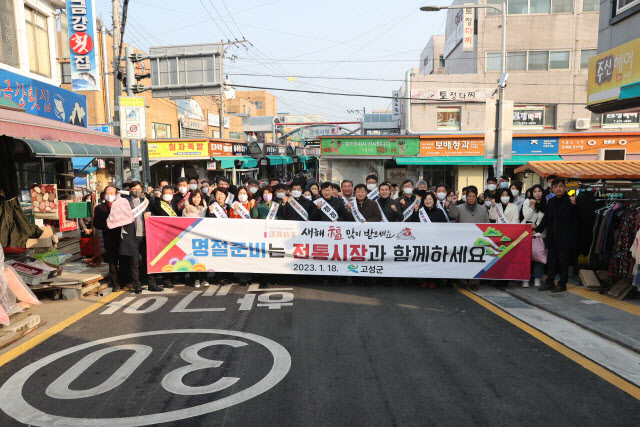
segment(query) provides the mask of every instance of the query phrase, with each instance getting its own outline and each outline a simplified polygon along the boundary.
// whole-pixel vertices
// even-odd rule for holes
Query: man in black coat
[[[302,196],[303,185],[299,182],[295,182],[292,186],[290,198],[285,198],[281,204],[278,210],[277,216],[285,220],[303,221],[307,221],[311,219],[313,213],[317,208],[313,203]],[[303,217],[291,204],[292,199],[296,201],[307,213],[307,218]]]
[[[568,269],[574,257],[578,230],[576,199],[575,195],[569,196],[566,192],[565,179],[557,178],[552,181],[552,190],[555,195],[547,203],[545,215],[539,225],[535,228],[535,232],[542,232],[546,227],[547,231],[545,242],[548,251],[547,260],[547,277],[545,285],[539,288],[539,292],[549,290],[555,293],[565,291],[568,279]],[[557,286],[554,285],[555,277],[559,272],[560,276]]]
[[[367,187],[363,184],[359,184],[354,187],[355,198],[356,199],[350,202],[347,208],[347,214],[345,218],[346,221],[355,222],[360,222],[355,213],[356,208],[365,222],[380,222],[382,221],[380,209],[375,201],[371,200],[367,197]]]
[[[346,211],[343,200],[337,197],[333,197],[333,184],[329,182],[324,182],[321,186],[321,193],[322,197],[315,201],[317,208],[313,214],[312,221],[322,221],[329,222],[344,221],[346,215]],[[328,203],[336,214],[337,218],[330,217],[328,213],[322,210],[323,201],[324,202]]]
[[[117,191],[114,186],[109,186],[104,189],[105,195],[105,202],[96,206],[94,212],[94,224],[95,228],[101,230],[105,253],[102,260],[109,264],[109,277],[114,292],[119,291],[120,287],[118,275],[118,255],[121,231],[120,227],[113,229],[108,228],[107,223],[107,219],[110,213],[112,204],[116,197]]]
[[[398,201],[391,199],[391,184],[388,182],[383,182],[379,187],[380,197],[377,202],[380,207],[382,211],[382,215],[386,218],[387,222],[402,222],[403,218],[402,210],[398,205]],[[383,221],[385,220],[382,218],[380,219]]]

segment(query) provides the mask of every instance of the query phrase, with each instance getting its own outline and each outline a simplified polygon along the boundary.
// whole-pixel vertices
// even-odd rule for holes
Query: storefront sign
[[[148,147],[149,159],[209,159],[209,148],[206,141],[190,141],[186,140],[183,142],[149,142]]]
[[[612,133],[606,134],[580,134],[573,136],[561,136],[559,139],[559,154],[597,154],[600,149],[621,148],[626,149],[628,153],[640,153],[640,133]]]
[[[208,125],[212,127],[218,127],[218,129],[220,125],[219,122],[219,116],[218,114],[214,114],[208,113]],[[230,117],[226,116],[224,116],[224,126],[225,130],[230,128]]]
[[[513,106],[513,127],[523,129],[544,129],[544,106]]]
[[[296,147],[295,150],[295,155],[298,156],[314,156],[317,154],[315,154],[317,149],[313,148],[300,147]]]
[[[68,216],[68,208],[69,200],[59,200],[58,203],[58,212],[59,230],[62,232],[77,230],[78,228],[78,224],[76,219],[70,219]]]
[[[424,137],[420,139],[420,156],[459,156],[484,155],[484,137],[480,136],[472,136],[466,137],[463,136],[454,138]]]
[[[243,143],[233,143],[232,146],[232,151],[234,156],[247,156],[249,152],[248,145],[249,144]]]
[[[599,54],[593,57],[589,60],[588,83],[588,100],[587,105],[591,105],[619,99],[622,87],[628,85],[640,82],[640,38],[634,40]]]
[[[395,90],[391,92],[393,97],[392,104],[392,119],[395,120],[400,120],[401,118],[401,91],[399,90]]]
[[[233,156],[233,144],[225,142],[219,142],[209,141],[209,153],[210,157]]]
[[[268,160],[266,159],[261,159],[260,161],[260,165],[263,166],[267,166],[268,164]]]
[[[556,137],[549,138],[541,135],[537,137],[513,137],[512,142],[512,154],[519,155],[546,154],[558,154],[558,138]]]
[[[111,125],[104,124],[100,124],[98,125],[89,125],[88,128],[97,132],[111,134]]]
[[[442,107],[437,109],[437,130],[460,130],[460,121],[461,109],[458,107]]]
[[[286,155],[286,146],[282,145],[264,144],[264,154],[267,155]]]
[[[495,99],[494,92],[496,91],[492,89],[486,89],[472,88],[468,89],[452,88],[436,88],[432,89],[419,90],[415,89],[411,90],[411,103],[423,103],[443,101],[485,102],[488,99]]]
[[[121,137],[124,139],[146,139],[146,102],[144,97],[124,97],[119,97],[120,109]]]
[[[205,131],[207,126],[207,123],[203,121],[195,119],[188,118],[183,116],[180,120],[183,128],[188,129],[203,131]]]
[[[359,138],[321,138],[321,151],[322,155],[338,156],[393,156],[397,155],[404,156],[418,155],[420,149],[419,137],[399,137],[377,138],[369,138],[365,137]]]
[[[96,39],[94,9],[95,9],[93,0],[67,0],[67,8],[68,24],[70,40],[70,61],[72,84],[73,91],[99,91],[101,78],[98,65],[95,54],[98,40]]]
[[[215,161],[211,162],[207,162],[207,170],[215,170],[217,169],[217,165]]]
[[[463,52],[469,52],[474,50],[474,16],[475,8],[465,8],[463,18]]]
[[[151,217],[146,221],[148,273],[168,273],[180,271],[204,271],[318,275],[386,277],[441,277],[471,279],[525,280],[530,278],[530,270],[532,231],[528,224],[436,224],[400,223],[335,223],[255,220],[241,221],[232,219]]]
[[[20,75],[0,69],[0,95],[12,101],[25,109],[26,113],[83,127],[87,127],[87,107],[86,96]]]
[[[603,114],[602,119],[602,127],[605,128],[633,127],[639,127],[640,119],[640,113],[621,113]]]

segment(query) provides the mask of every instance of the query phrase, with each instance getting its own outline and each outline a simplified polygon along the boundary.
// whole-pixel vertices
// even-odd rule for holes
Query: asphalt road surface
[[[174,293],[136,295],[125,293],[0,368],[0,426],[31,425],[181,425],[277,426],[510,425],[640,425],[639,401],[491,312],[452,288],[427,289],[412,285],[314,283],[306,285],[285,284],[282,291],[242,287],[176,288]]]

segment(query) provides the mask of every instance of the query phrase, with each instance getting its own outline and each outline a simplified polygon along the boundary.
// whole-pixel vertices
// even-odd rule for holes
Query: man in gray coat
[[[457,192],[452,198],[452,200],[448,210],[450,219],[459,219],[459,223],[490,223],[488,210],[478,204],[477,199],[478,189],[474,186],[469,186],[466,192],[466,203],[457,205],[458,196]]]

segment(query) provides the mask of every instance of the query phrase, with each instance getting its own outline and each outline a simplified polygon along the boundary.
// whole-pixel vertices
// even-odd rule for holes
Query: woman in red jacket
[[[244,219],[251,219],[250,213],[251,209],[255,206],[255,201],[246,187],[240,186],[237,190],[235,196],[235,201],[229,209],[229,218]]]

